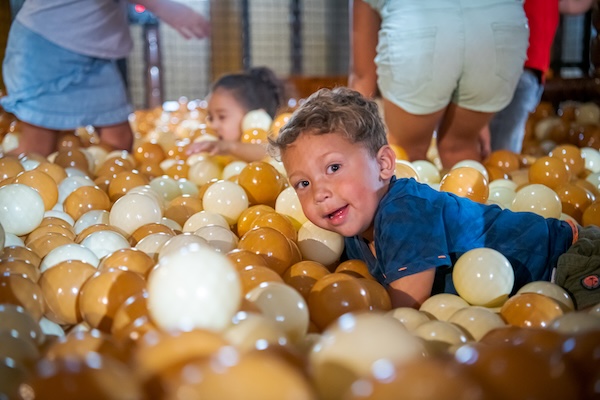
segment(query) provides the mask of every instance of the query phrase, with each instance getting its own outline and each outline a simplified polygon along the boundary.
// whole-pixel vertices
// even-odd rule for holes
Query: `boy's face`
[[[362,234],[371,230],[374,216],[380,200],[387,191],[389,180],[394,173],[395,155],[389,146],[382,147],[376,157],[371,156],[364,146],[352,143],[341,134],[333,133],[318,135],[302,133],[293,144],[289,145],[282,155],[282,160],[287,172],[290,183],[297,193],[305,215],[308,219],[321,228],[336,232],[347,237]]]
[[[237,101],[230,91],[222,89],[218,89],[209,96],[207,109],[208,113],[208,122],[220,139],[227,141],[239,141],[241,136],[241,122],[246,113],[246,109]]]

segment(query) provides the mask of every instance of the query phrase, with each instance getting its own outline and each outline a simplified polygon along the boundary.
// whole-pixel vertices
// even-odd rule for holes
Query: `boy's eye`
[[[328,171],[326,172],[331,173],[337,172],[340,168],[341,167],[340,164],[332,164],[327,169]]]
[[[305,180],[302,180],[298,182],[294,185],[295,189],[299,189],[306,188],[308,185],[309,187],[309,182]]]

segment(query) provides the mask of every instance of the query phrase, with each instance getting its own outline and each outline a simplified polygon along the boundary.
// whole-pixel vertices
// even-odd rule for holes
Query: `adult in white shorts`
[[[375,96],[378,89],[383,99],[384,111],[390,143],[401,146],[408,153],[410,160],[425,159],[433,133],[437,130],[437,146],[443,166],[449,168],[460,160],[469,159],[481,161],[485,154],[479,135],[494,114],[510,102],[525,61],[529,32],[521,0],[354,0],[352,14],[352,53],[349,86],[367,96]]]

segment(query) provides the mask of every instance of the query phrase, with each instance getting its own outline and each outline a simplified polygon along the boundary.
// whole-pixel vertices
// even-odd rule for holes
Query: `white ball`
[[[340,234],[323,229],[317,226],[311,222],[307,220],[298,231],[298,246],[305,260],[315,261],[327,266],[332,264],[338,260],[342,253],[344,248],[344,238]]]
[[[21,184],[10,184],[0,188],[0,222],[6,232],[20,236],[28,234],[34,230],[42,221],[45,210],[43,199],[37,191],[27,185]]]
[[[206,240],[202,238],[191,233],[183,233],[178,235],[174,236],[167,240],[161,248],[158,254],[158,260],[164,257],[178,252],[185,251],[185,247],[186,248],[194,243],[200,245],[209,246]]]
[[[205,226],[216,225],[229,229],[230,229],[229,224],[225,218],[221,215],[217,213],[204,210],[196,213],[189,217],[184,224],[183,228],[183,232],[192,232],[192,233]]]
[[[160,196],[162,196],[163,200],[167,203],[174,199],[182,194],[181,188],[179,187],[179,183],[174,179],[170,177],[166,176],[162,176],[154,178],[150,181],[149,186]]]
[[[298,197],[293,187],[289,187],[281,191],[276,200],[275,207],[276,212],[288,216],[292,221],[297,231],[308,220],[304,213]]]
[[[80,244],[89,249],[100,259],[118,250],[122,249],[129,248],[130,244],[124,236],[112,230],[102,230],[93,232],[86,237]]]
[[[339,393],[345,393],[357,378],[370,376],[376,371],[381,375],[395,372],[394,365],[401,365],[408,360],[421,358],[428,353],[423,341],[412,334],[395,318],[377,313],[346,313],[340,317],[324,331],[322,335],[312,347],[309,353],[309,365],[314,377],[314,382],[321,399],[327,399],[338,398]]]
[[[40,327],[43,333],[47,335],[52,335],[60,337],[65,336],[65,333],[62,327],[58,324],[44,317],[42,317],[39,322]]]
[[[191,165],[188,171],[187,179],[200,187],[201,186],[214,180],[220,179],[222,175],[223,169],[213,158],[203,158]]]
[[[50,251],[42,260],[40,266],[40,272],[43,272],[63,261],[72,260],[79,260],[87,263],[97,268],[99,264],[99,259],[93,251],[84,246],[79,244],[72,243],[57,247]]]
[[[503,208],[510,208],[515,197],[516,193],[513,189],[506,187],[497,186],[493,188],[490,188],[488,197],[487,204],[496,204]]]
[[[214,331],[223,331],[229,324],[240,305],[242,293],[240,280],[235,268],[227,257],[205,246],[194,244],[188,247],[183,251],[174,253],[160,259],[157,265],[150,274],[148,280],[148,310],[154,322],[162,329],[168,331],[190,331],[196,329],[206,329]]]
[[[419,181],[425,183],[439,183],[441,179],[440,173],[436,166],[432,162],[425,160],[416,160],[412,162],[412,167],[416,170],[419,177]]]
[[[182,195],[198,196],[199,193],[199,189],[197,185],[189,180],[184,178],[177,179],[177,183],[181,191]]]
[[[205,240],[210,247],[217,251],[225,254],[237,248],[239,239],[231,230],[231,229],[216,225],[211,226],[205,226],[200,228],[194,232],[194,235]]]
[[[79,219],[75,222],[74,226],[74,230],[77,235],[90,226],[98,224],[102,224],[109,225],[109,217],[110,213],[105,210],[90,210],[79,217]]]
[[[507,179],[497,179],[493,181],[488,184],[490,191],[493,189],[498,188],[507,188],[516,191],[518,187],[517,183],[511,180]]]
[[[217,181],[210,186],[206,191],[203,196],[202,202],[204,210],[222,215],[230,225],[236,224],[238,219],[242,212],[248,208],[249,204],[248,196],[243,188],[239,185],[230,181]]]
[[[227,180],[240,174],[240,173],[248,164],[247,162],[239,160],[238,160],[228,163],[224,168],[222,174],[222,178],[223,180]]]
[[[69,225],[74,226],[75,222],[73,218],[68,214],[66,212],[62,211],[62,206],[63,205],[57,204],[61,209],[61,210],[57,210],[55,209],[49,210],[44,213],[44,218],[50,217],[57,218],[61,219],[69,224]]]
[[[562,205],[560,199],[555,191],[548,187],[542,184],[531,184],[523,187],[516,193],[511,205],[510,210],[517,212],[532,212],[547,218],[559,218],[562,211]]]
[[[243,118],[242,121],[242,130],[245,131],[251,129],[262,129],[269,132],[272,123],[272,119],[270,115],[266,111],[261,109],[249,111]]]
[[[597,173],[600,172],[600,152],[593,148],[589,147],[585,147],[580,149],[582,158],[583,157],[585,165],[585,168],[593,173]]]
[[[593,184],[594,185],[600,190],[600,172],[593,172],[586,177],[585,180]]]
[[[4,247],[13,246],[26,247],[23,240],[19,237],[11,233],[7,232],[5,232],[4,245]]]
[[[116,201],[112,206],[109,217],[110,224],[121,229],[130,235],[138,228],[149,223],[160,223],[162,216],[162,211],[157,201],[149,196],[135,193],[135,194],[128,193]]]
[[[452,274],[453,283],[459,296],[472,305],[477,305],[487,307],[496,307],[500,306],[505,302],[513,288],[515,276],[511,265],[507,258],[496,250],[489,248],[477,248],[464,253],[455,263]]]
[[[135,246],[135,248],[145,253],[153,259],[157,260],[160,252],[164,246],[168,241],[174,237],[172,234],[163,232],[157,232],[148,235],[141,239]]]
[[[305,300],[299,292],[294,288],[282,282],[264,282],[249,291],[245,297],[246,299],[260,310],[263,315],[275,322],[292,341],[297,342],[305,336],[308,330],[309,324],[309,311]]]

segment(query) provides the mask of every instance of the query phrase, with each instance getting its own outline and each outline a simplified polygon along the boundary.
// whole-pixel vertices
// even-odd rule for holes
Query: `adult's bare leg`
[[[438,130],[437,143],[438,149],[442,163],[445,168],[450,168],[455,164],[460,161],[468,159],[478,161],[482,161],[484,155],[482,151],[482,143],[480,140],[480,135],[482,131],[487,125],[494,114],[474,111],[460,107],[453,103],[448,106],[448,107]]]
[[[128,121],[122,123],[110,126],[96,127],[100,140],[101,144],[117,150],[123,150],[132,151],[133,139],[133,133]]]
[[[388,139],[391,144],[401,146],[408,154],[410,161],[421,160],[425,160],[431,141],[433,134],[439,123],[444,113],[444,109],[430,114],[418,115],[409,113],[396,105],[385,99],[383,100],[385,120],[388,130]]]
[[[37,126],[21,121],[20,120],[19,125],[20,136],[19,137],[19,144],[17,148],[9,152],[9,154],[17,155],[24,154],[31,154],[35,153],[46,157],[56,150],[58,135],[58,131]]]

